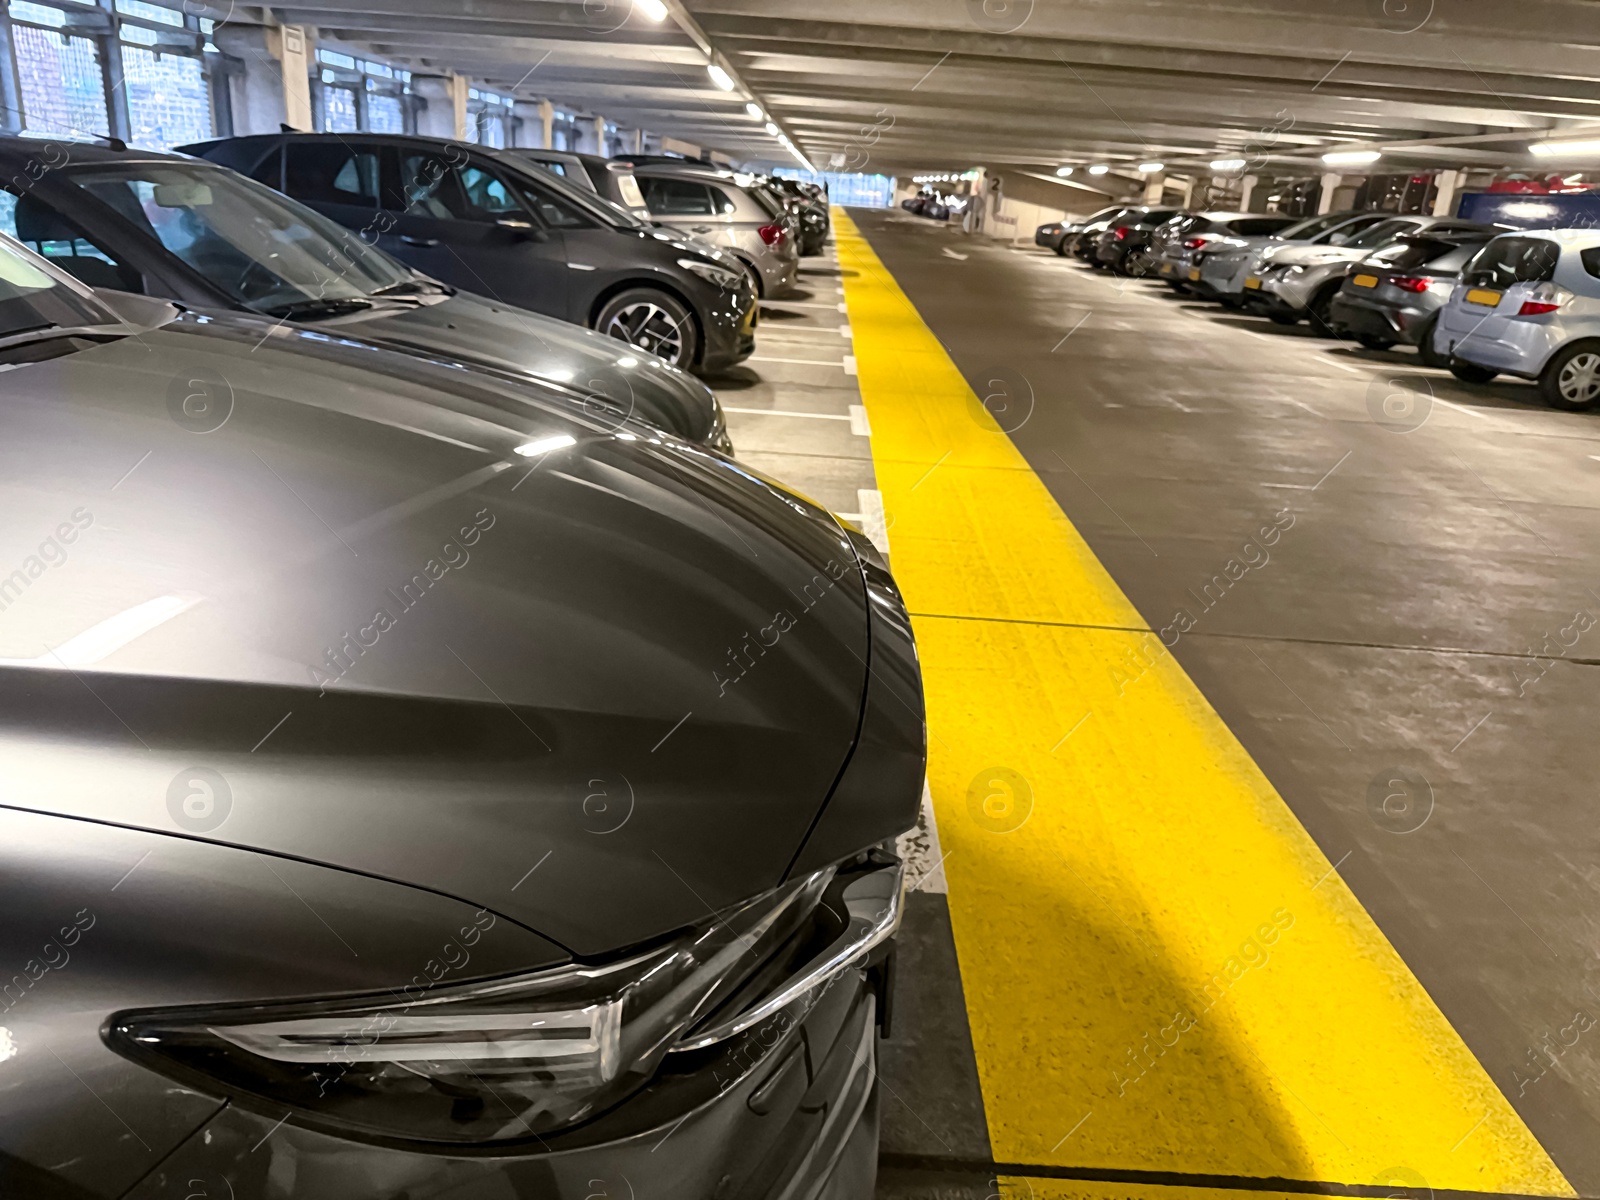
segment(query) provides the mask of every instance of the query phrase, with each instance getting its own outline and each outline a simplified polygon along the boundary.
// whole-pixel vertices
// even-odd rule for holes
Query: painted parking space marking
[[[1383,1186],[1394,1174],[1435,1189],[1573,1196],[1567,1182],[1266,778],[1164,646],[1183,634],[1177,623],[1151,631],[986,409],[846,214],[835,212],[858,370],[896,574],[912,611],[924,667],[930,730],[929,782],[994,1160],[1048,1167]],[[1035,1178],[1033,1195],[1109,1195],[1106,1188],[1044,1192]]]

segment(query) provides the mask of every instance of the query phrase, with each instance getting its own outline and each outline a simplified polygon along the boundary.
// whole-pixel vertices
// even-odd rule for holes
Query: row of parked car
[[[1600,404],[1600,232],[1592,230],[1520,230],[1450,217],[1345,211],[1303,218],[1233,212],[1194,212],[1156,206],[1113,206],[1077,223],[1050,223],[1036,230],[1035,243],[1122,275],[1161,280],[1173,289],[1290,325],[1305,321],[1324,336],[1352,337],[1371,350],[1413,345],[1425,365],[1447,368],[1465,383],[1485,383],[1501,373],[1537,381],[1544,400],[1556,408],[1583,409]]]
[[[692,374],[747,354],[761,281],[742,256],[667,225],[752,215],[787,240],[795,215],[763,186],[676,163],[605,169],[592,191],[520,155],[411,139],[285,135],[197,146],[208,159],[12,139],[0,149],[0,552],[0,963],[0,1193],[27,1198],[593,1195],[600,1179],[656,1177],[675,1196],[870,1195],[877,1154],[877,1040],[885,1032],[904,873],[893,839],[915,822],[926,767],[923,698],[909,617],[882,558],[860,530],[730,458],[716,399]]]

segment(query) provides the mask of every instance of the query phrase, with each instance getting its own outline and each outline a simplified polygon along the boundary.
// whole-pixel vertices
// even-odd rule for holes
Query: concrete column
[[[553,149],[554,119],[555,110],[552,102],[547,99],[539,101],[539,109],[542,125],[543,148]]]
[[[633,144],[632,149],[635,154],[643,154],[645,151],[645,131],[641,128],[634,129],[632,138]]]
[[[1193,175],[1183,184],[1183,194],[1182,207],[1187,208],[1192,208],[1194,201],[1194,196],[1197,185],[1197,180]]]
[[[1432,209],[1432,215],[1450,217],[1455,215],[1455,209],[1461,182],[1462,172],[1455,169],[1446,169],[1438,172],[1436,179],[1437,192]]]
[[[313,122],[309,76],[311,31],[301,26],[248,26],[223,23],[217,27],[214,37],[221,51],[243,61],[244,69],[228,77],[229,99],[233,115],[235,135],[275,133],[285,124],[299,130],[311,131]]]
[[[1335,193],[1340,184],[1342,176],[1336,173],[1331,173],[1321,176],[1320,181],[1321,188],[1318,205],[1318,215],[1326,214],[1334,210],[1335,200]]]
[[[1251,206],[1253,194],[1259,182],[1258,176],[1246,174],[1241,178],[1239,206],[1240,211],[1252,211]]]
[[[593,133],[595,141],[594,153],[603,156],[607,156],[606,137],[606,120],[600,116],[596,116],[593,120]]]
[[[1156,172],[1145,177],[1144,204],[1160,204],[1163,196],[1165,178],[1165,172]]]
[[[547,142],[542,137],[544,132],[543,107],[540,102],[521,100],[514,100],[513,107],[515,144],[520,147],[533,148],[549,148]]]
[[[413,93],[425,101],[425,106],[419,109],[417,120],[417,131],[419,135],[458,141],[466,140],[468,125],[467,98],[468,82],[465,77],[453,74],[439,75],[426,75],[414,74],[411,83]]]

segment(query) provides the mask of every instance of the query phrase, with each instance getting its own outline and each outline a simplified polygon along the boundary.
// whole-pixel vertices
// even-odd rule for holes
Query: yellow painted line
[[[1437,1188],[1568,1196],[1576,1194],[1216,712],[1161,645],[978,399],[849,218],[836,209],[835,230],[895,571],[915,615],[921,649],[931,730],[929,777],[944,851],[952,921],[995,1161],[1369,1184],[1401,1173]],[[1156,1195],[1163,1190],[1031,1182],[1036,1196]]]

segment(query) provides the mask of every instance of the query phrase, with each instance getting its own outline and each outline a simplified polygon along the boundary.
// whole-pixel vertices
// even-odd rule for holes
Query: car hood
[[[191,314],[159,329],[7,372],[0,431],[0,756],[6,763],[4,804],[234,845],[411,884],[493,910],[584,956],[644,943],[779,882],[839,775],[861,722],[868,624],[863,572],[845,533],[826,513],[735,463],[673,438],[612,429],[540,401],[537,389],[282,323]]]
[[[378,310],[378,315],[361,314],[326,328],[409,351],[531,376],[591,402],[596,418],[633,416],[697,442],[710,442],[722,432],[723,423],[716,397],[704,383],[657,358],[635,352],[626,344],[575,325],[465,293],[458,293],[440,302]]]
[[[1271,252],[1270,261],[1275,265],[1297,265],[1310,267],[1328,264],[1353,262],[1363,258],[1371,252],[1371,248],[1355,249],[1312,244],[1285,243],[1282,248]]]

